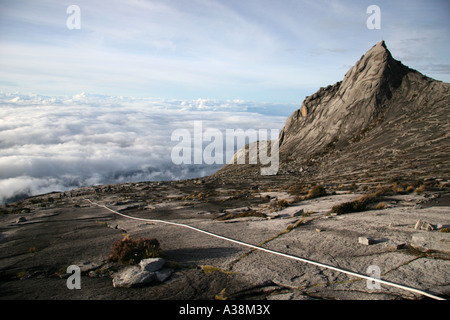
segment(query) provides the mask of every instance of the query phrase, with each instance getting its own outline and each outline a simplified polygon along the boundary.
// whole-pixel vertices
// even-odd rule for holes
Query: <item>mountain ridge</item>
[[[447,112],[450,101],[450,85],[430,78],[404,65],[399,61],[393,58],[384,41],[380,41],[364,54],[346,74],[343,80],[329,86],[320,88],[316,93],[305,98],[300,108],[289,117],[279,136],[280,167],[279,174],[298,175],[311,178],[332,177],[348,180],[344,173],[361,177],[373,176],[366,173],[381,166],[385,169],[377,173],[378,178],[390,175],[418,176],[424,178],[430,175],[448,175],[450,171],[448,140],[450,128]],[[214,176],[245,175],[256,175],[256,166],[239,166],[230,164],[218,171]]]

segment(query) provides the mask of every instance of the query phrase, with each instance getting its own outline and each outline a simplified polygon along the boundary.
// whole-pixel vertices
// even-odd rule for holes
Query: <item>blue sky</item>
[[[66,1],[46,0],[36,1],[0,0],[0,90],[7,92],[35,93],[49,95],[72,95],[82,92],[105,95],[189,99],[205,98],[294,103],[298,103],[321,87],[341,80],[349,68],[372,46],[383,39],[395,58],[433,78],[450,82],[450,1],[427,1],[409,0],[405,1],[287,0],[160,0],[95,1],[75,0]],[[81,30],[70,30],[66,27],[67,7],[72,4],[79,5],[81,12]],[[381,10],[381,30],[369,30],[366,26],[367,6],[377,4]]]

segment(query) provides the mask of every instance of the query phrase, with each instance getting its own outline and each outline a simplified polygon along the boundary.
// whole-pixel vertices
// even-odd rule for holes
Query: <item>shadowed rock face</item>
[[[383,40],[370,49],[347,73],[341,82],[322,88],[304,100],[300,108],[289,117],[280,133],[280,174],[309,174],[309,178],[322,177],[345,179],[350,175],[370,177],[392,175],[424,176],[448,174],[450,167],[448,158],[449,150],[448,140],[450,129],[448,114],[448,107],[450,103],[450,85],[427,77],[394,59]],[[217,173],[238,171],[240,176],[246,172],[254,174],[251,167],[227,166]]]
[[[282,150],[286,155],[300,153],[304,155],[311,154],[324,148],[329,144],[346,145],[351,138],[370,125],[384,109],[388,100],[392,98],[392,93],[401,83],[402,79],[410,70],[394,60],[383,42],[380,42],[365,54],[347,73],[343,81],[321,89],[311,96],[307,97],[302,104],[301,108],[295,112],[287,121],[280,136]]]

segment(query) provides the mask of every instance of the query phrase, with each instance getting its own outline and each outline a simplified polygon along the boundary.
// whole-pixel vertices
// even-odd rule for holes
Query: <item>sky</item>
[[[171,158],[171,152],[178,142],[172,139],[172,133],[179,129],[193,131],[194,122],[202,121],[204,129],[216,129],[223,133],[228,129],[281,129],[289,115],[299,108],[305,97],[314,93],[320,88],[341,81],[346,73],[370,48],[381,40],[385,41],[394,58],[432,78],[450,83],[450,1],[304,0],[128,0],[124,1],[46,0],[0,0],[0,204],[21,197],[91,185],[129,182],[194,178],[213,174],[221,165],[176,165]],[[366,10],[371,4],[380,7],[380,29],[368,29],[367,24],[373,13]],[[73,11],[66,11],[72,4],[79,8],[79,20],[74,20]],[[69,28],[75,21],[79,23],[79,28]]]
[[[4,92],[16,92],[55,95],[72,95],[83,93],[123,96],[185,99],[209,98],[214,99],[239,99],[255,101],[298,103],[321,87],[340,81],[351,66],[375,44],[384,39],[395,58],[433,78],[450,82],[449,40],[450,28],[450,1],[395,0],[386,1],[374,0],[131,0],[122,1],[48,0],[33,1],[13,0],[0,0],[0,89]],[[365,24],[370,15],[365,11],[372,4],[379,5],[381,12],[381,29],[369,30]],[[70,4],[80,7],[80,29],[68,29],[66,22],[71,15],[66,12]]]

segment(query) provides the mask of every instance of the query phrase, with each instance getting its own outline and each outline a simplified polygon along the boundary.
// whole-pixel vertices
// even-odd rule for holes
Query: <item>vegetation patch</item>
[[[28,252],[31,256],[35,255],[37,252],[37,251],[36,247],[29,247]]]
[[[386,208],[386,203],[384,202],[380,202],[376,205],[376,209],[379,210],[381,210]]]
[[[325,188],[321,185],[305,185],[295,184],[287,188],[287,192],[296,197],[293,200],[288,203],[291,204],[305,200],[308,200],[321,197],[328,195],[328,194]]]
[[[109,256],[107,260],[109,262],[117,262],[121,264],[125,264],[130,265],[139,263],[142,259],[153,258],[159,257],[161,253],[160,245],[157,239],[152,238],[148,239],[140,238],[136,240],[133,240],[126,235],[122,240],[119,240],[114,243],[112,251]]]
[[[331,213],[335,213],[339,215],[348,213],[361,212],[366,210],[369,204],[375,201],[376,201],[377,197],[375,194],[368,194],[362,196],[356,200],[339,204],[332,207],[331,212]]]
[[[309,190],[307,195],[306,195],[305,199],[312,199],[320,197],[328,195],[327,194],[326,190],[323,186],[319,185],[316,185]]]
[[[239,218],[250,217],[257,217],[266,218],[267,216],[266,214],[253,210],[248,210],[250,211],[246,211],[235,213],[229,213],[225,215],[218,218],[217,220],[222,221],[230,220]]]
[[[225,294],[226,292],[226,288],[222,289],[220,293],[214,296],[216,297],[213,299],[218,300],[228,300],[228,299]]]
[[[20,280],[29,278],[30,276],[30,275],[29,271],[20,271],[22,272],[18,272],[16,275],[16,278]]]
[[[359,199],[352,201],[343,203],[336,205],[331,209],[331,213],[341,214],[365,211],[369,209],[376,209],[378,210],[386,208],[386,203],[382,201],[384,196],[391,196],[401,194],[408,194],[413,192],[420,194],[426,191],[440,191],[445,190],[446,186],[438,183],[437,181],[431,181],[423,182],[419,181],[409,182],[408,183],[395,181],[391,185],[383,186],[379,184],[373,192],[363,195]],[[377,202],[377,205],[371,205]]]
[[[276,204],[277,207],[281,209],[285,208],[289,206],[289,204],[286,200],[282,199],[284,200],[278,200]]]
[[[204,266],[200,266],[200,267],[205,274],[208,274],[216,272],[220,272],[228,275],[235,274],[236,274],[236,272],[232,272],[215,266],[209,265],[202,265]]]

